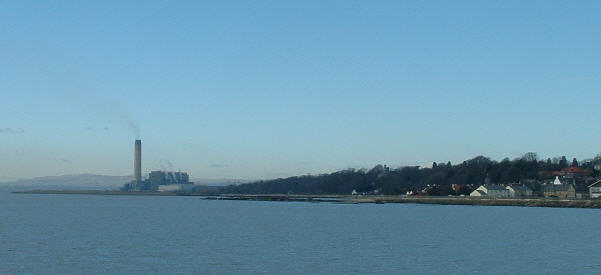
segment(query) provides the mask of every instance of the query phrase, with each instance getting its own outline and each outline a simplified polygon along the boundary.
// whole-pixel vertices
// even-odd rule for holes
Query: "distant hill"
[[[213,186],[225,186],[233,184],[241,184],[253,182],[256,180],[229,179],[209,179],[194,178],[189,180],[195,183],[195,184]]]
[[[134,176],[114,176],[87,174],[76,174],[74,175],[50,176],[27,179],[22,179],[10,182],[0,182],[0,190],[8,191],[41,189],[48,190],[70,189],[75,190],[112,190],[121,188],[126,183],[132,180]],[[196,184],[214,186],[226,186],[232,184],[240,184],[252,182],[248,180],[228,179],[204,179],[196,178],[191,180]]]
[[[88,174],[77,174],[73,175],[50,176],[27,179],[22,179],[11,182],[6,182],[0,183],[0,190],[22,190],[45,189],[52,189],[50,190],[63,189],[90,190],[108,190],[117,189],[123,186],[127,182],[131,181],[133,177],[131,176],[112,176]]]

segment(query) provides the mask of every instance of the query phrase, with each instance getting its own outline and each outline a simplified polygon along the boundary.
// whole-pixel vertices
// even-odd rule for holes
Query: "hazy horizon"
[[[470,2],[418,2],[388,1],[351,3],[341,1],[176,3],[149,1],[141,5],[131,2],[107,2],[89,3],[67,1],[58,3],[36,2],[3,2],[3,19],[0,23],[0,95],[0,181],[71,174],[132,175],[134,139],[142,138],[142,172],[161,169],[187,171],[192,178],[262,179],[331,172],[348,168],[369,168],[381,163],[394,167],[452,161],[456,163],[481,155],[497,160],[519,157],[527,152],[537,152],[542,159],[563,156],[580,160],[594,157],[601,149],[596,143],[601,97],[601,2],[536,1]]]
[[[47,178],[71,176],[83,176],[87,175],[117,177],[129,177],[134,178],[133,174],[125,174],[121,175],[117,174],[99,174],[91,172],[84,172],[80,173],[75,173],[51,175],[32,176],[17,178],[0,178],[0,183],[11,183],[26,180]],[[300,174],[282,175],[278,176],[259,178],[245,178],[223,177],[192,177],[189,179],[193,182],[199,180],[208,181],[224,180],[231,181],[242,181],[246,182],[290,177],[295,176],[301,176],[315,174],[308,171],[308,173]],[[377,163],[370,166],[349,166],[316,174],[330,173],[348,169],[370,169],[377,165],[385,165],[393,169],[411,166],[418,166],[421,168],[431,168],[434,162],[443,164],[448,162],[442,161],[438,162],[436,161],[432,161],[424,164],[402,165],[395,166],[384,163]],[[490,159],[493,161],[501,161],[506,158],[513,160],[522,156],[518,156],[514,158],[506,157],[502,159]],[[142,173],[143,178],[148,178],[149,171]],[[588,158],[578,159],[578,161],[587,160],[592,160],[594,156]],[[175,171],[163,167],[156,170]],[[544,161],[548,157],[539,157],[538,161]],[[566,157],[567,160],[571,162],[572,158],[564,155],[561,155]],[[450,162],[454,165],[462,163],[464,161],[454,162],[456,163]],[[562,156],[555,156],[550,158],[557,158]],[[478,155],[474,157],[482,156],[483,155]],[[463,161],[469,160],[468,158]]]

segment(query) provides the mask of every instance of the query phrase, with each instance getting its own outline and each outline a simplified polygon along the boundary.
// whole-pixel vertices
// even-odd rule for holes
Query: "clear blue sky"
[[[395,166],[466,160],[480,154],[496,159],[517,157],[531,150],[543,157],[561,156],[589,158],[601,151],[601,1],[262,1],[175,1],[0,1],[0,180],[77,173],[120,175],[132,174],[134,133],[131,123],[138,124],[143,142],[143,173],[163,167],[188,171],[192,177],[253,179],[328,172],[351,167],[370,167],[379,163]]]

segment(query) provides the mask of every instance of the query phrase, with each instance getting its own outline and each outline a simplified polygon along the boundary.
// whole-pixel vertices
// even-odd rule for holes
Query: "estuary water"
[[[0,274],[104,274],[108,273],[153,274],[312,274],[367,274],[461,274],[468,273],[523,274],[546,274],[601,273],[601,209],[577,209],[397,204],[347,204],[291,202],[209,201],[193,197],[66,195],[40,195],[0,193]]]

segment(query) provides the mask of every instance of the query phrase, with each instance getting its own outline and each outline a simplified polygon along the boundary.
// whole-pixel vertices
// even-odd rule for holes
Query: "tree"
[[[537,153],[533,152],[527,152],[529,153],[525,153],[522,157],[522,161],[523,160],[527,162],[534,162],[538,160],[538,156]]]
[[[449,163],[433,163],[432,167],[437,169],[421,169],[417,166],[406,166],[390,170],[387,166],[377,165],[371,169],[347,169],[328,174],[308,175],[260,181],[237,185],[232,185],[219,188],[221,193],[253,194],[282,194],[286,193],[303,194],[349,194],[354,190],[361,193],[373,193],[377,190],[383,194],[401,194],[409,191],[424,190],[432,195],[440,195],[457,194],[450,188],[454,184],[464,186],[472,183],[474,188],[485,182],[487,178],[493,183],[503,184],[531,179],[547,178],[549,173],[539,173],[543,171],[552,171],[564,168],[570,164],[565,156],[539,161],[530,161],[536,159],[534,154],[527,153],[523,157],[512,160],[506,158],[499,162],[480,156],[461,162],[454,166]],[[584,176],[597,176],[599,171],[594,170],[594,165],[600,163],[601,159],[578,162],[575,158],[571,163],[576,164],[585,171]]]
[[[579,164],[576,158],[573,158],[571,166],[576,167],[580,166],[579,165]]]
[[[594,171],[590,168],[586,168],[584,171],[583,175],[586,177],[592,176],[594,173]]]
[[[567,165],[567,160],[565,156],[562,156],[559,162],[560,169],[561,168],[566,168],[568,164]]]

